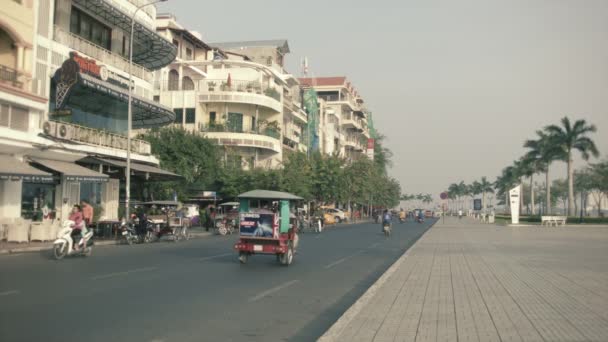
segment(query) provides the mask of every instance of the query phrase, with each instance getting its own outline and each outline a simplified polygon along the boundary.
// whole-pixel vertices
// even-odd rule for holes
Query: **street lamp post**
[[[132,121],[132,70],[133,48],[134,33],[135,17],[138,12],[144,7],[158,3],[168,1],[166,0],[154,0],[152,1],[138,6],[131,16],[131,28],[129,46],[129,67],[128,72],[129,76],[128,97],[127,143],[126,184],[126,191],[125,196],[126,198],[125,219],[130,219],[130,189],[131,167],[131,143]]]

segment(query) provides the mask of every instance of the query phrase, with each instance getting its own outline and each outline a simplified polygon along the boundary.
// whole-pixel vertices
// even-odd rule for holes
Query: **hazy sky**
[[[347,76],[359,90],[373,114],[376,127],[388,138],[387,145],[394,153],[392,175],[400,180],[404,193],[428,192],[435,196],[450,183],[462,180],[469,182],[484,176],[493,181],[503,168],[523,154],[523,140],[534,137],[534,131],[567,115],[573,118],[585,118],[599,128],[594,137],[602,156],[608,156],[608,0],[519,0],[317,1],[268,0],[260,1],[215,1],[169,0],[158,12],[172,12],[186,28],[200,32],[206,42],[286,38],[292,51],[288,57],[287,70],[299,76],[301,57],[308,56],[312,76]],[[554,174],[565,178],[564,165],[556,165]]]

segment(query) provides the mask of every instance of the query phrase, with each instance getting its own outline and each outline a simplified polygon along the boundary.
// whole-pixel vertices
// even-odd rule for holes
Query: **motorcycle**
[[[391,232],[391,228],[390,224],[386,223],[384,223],[383,226],[383,231],[386,237],[390,236]]]
[[[63,224],[62,228],[58,233],[57,238],[54,242],[53,247],[53,252],[55,259],[59,260],[68,255],[75,255],[90,256],[92,252],[93,239],[92,241],[93,232],[89,230],[82,239],[79,232],[73,230],[74,222],[70,220],[66,220]],[[79,247],[78,251],[74,247],[74,243]]]
[[[401,224],[405,223],[406,222],[406,218],[404,217],[400,217],[399,220]]]
[[[137,233],[133,223],[130,223],[130,224],[125,221],[123,221],[120,228],[123,241],[130,245],[131,245],[135,242],[138,242],[140,239]]]

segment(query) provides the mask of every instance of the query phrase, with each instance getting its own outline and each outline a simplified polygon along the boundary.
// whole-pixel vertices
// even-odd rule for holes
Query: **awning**
[[[141,173],[141,176],[143,176],[147,179],[160,180],[168,180],[181,178],[181,176],[169,171],[150,165],[137,162],[131,161],[131,168],[132,172]],[[122,160],[109,159],[96,157],[88,157],[80,161],[84,163],[95,163],[112,166],[119,168],[126,168],[127,164],[126,161]]]
[[[44,159],[31,159],[33,164],[42,166],[42,167],[64,175],[68,181],[87,182],[106,182],[110,178],[106,175],[89,169],[78,165],[72,162],[59,161]]]
[[[51,173],[48,173],[35,168],[24,162],[22,162],[15,158],[7,155],[0,155],[0,180],[22,180],[26,182],[53,182],[53,178]]]
[[[125,120],[128,110],[128,90],[86,74],[81,74],[81,78],[80,89],[76,88],[68,103],[70,105],[75,105],[80,108],[88,111],[100,113],[107,113],[112,106],[111,104],[106,104],[102,97],[104,97],[109,101],[118,101],[122,104],[117,111],[123,113]],[[175,118],[175,114],[173,110],[149,99],[133,94],[132,95],[133,123],[133,128],[151,128],[166,125],[174,122]]]
[[[177,47],[159,34],[152,28],[146,27],[136,20],[134,27],[134,42],[133,61],[138,64],[153,70],[158,69],[171,63],[175,58],[177,54]],[[74,3],[88,10],[108,23],[118,27],[124,32],[128,33],[131,32],[131,14],[116,6],[113,1],[107,0],[73,0]]]

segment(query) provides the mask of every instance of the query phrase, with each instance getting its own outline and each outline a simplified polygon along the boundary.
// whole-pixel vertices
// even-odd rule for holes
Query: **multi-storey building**
[[[362,155],[366,149],[367,140],[371,137],[368,125],[368,115],[362,98],[351,84],[345,77],[320,77],[318,78],[300,78],[300,83],[305,87],[312,87],[317,93],[319,98],[323,104],[324,109],[321,113],[319,129],[320,149],[324,154],[337,154],[351,160]]]
[[[9,180],[0,181],[2,197],[10,190],[14,200],[0,199],[1,216],[40,219],[41,208],[45,207],[55,216],[65,218],[73,204],[85,199],[95,206],[100,216],[110,219],[118,218],[119,198],[124,196],[127,149],[127,103],[129,86],[133,91],[133,129],[150,128],[174,122],[175,113],[152,100],[153,70],[163,67],[175,59],[177,48],[155,31],[156,10],[154,6],[145,6],[134,16],[133,65],[129,67],[129,55],[131,20],[138,6],[148,3],[140,0],[38,0],[36,6],[28,7],[33,1],[10,1],[1,9],[14,11],[13,7],[21,5],[17,19],[31,24],[25,29],[1,17],[0,24],[6,34],[0,35],[1,47],[17,46],[16,55],[25,60],[13,62],[11,70],[28,78],[27,70],[33,70],[30,81],[12,81],[20,86],[22,94],[16,96],[30,100],[29,112],[20,104],[9,103],[9,127],[0,127],[0,157],[13,161],[19,167],[9,167],[4,174]],[[159,161],[151,154],[150,144],[133,138],[131,146],[132,172],[135,193],[144,193],[144,181],[176,176],[158,168]],[[130,82],[129,69],[133,76]]]
[[[157,20],[157,31],[173,43],[178,49],[177,59],[164,69],[156,73],[157,80],[155,98],[162,104],[174,109],[176,116],[175,124],[187,130],[198,133],[223,147],[225,160],[228,164],[248,169],[256,167],[274,168],[281,164],[284,148],[306,151],[305,127],[308,119],[301,103],[301,92],[297,79],[283,70],[283,59],[289,48],[286,41],[263,41],[205,44],[198,33],[186,30],[172,15],[158,15]]]

